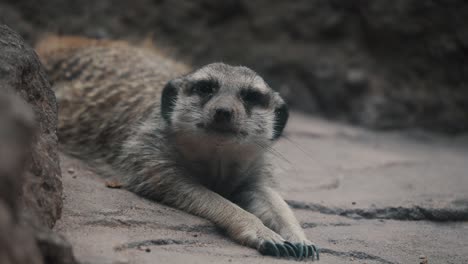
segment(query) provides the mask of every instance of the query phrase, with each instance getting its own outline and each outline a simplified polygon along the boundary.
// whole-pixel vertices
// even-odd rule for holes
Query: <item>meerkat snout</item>
[[[241,133],[242,127],[241,123],[244,118],[245,120],[245,111],[237,98],[225,93],[221,92],[213,97],[204,107],[207,114],[205,129],[218,133],[227,134],[225,133],[236,134]]]
[[[219,107],[214,110],[213,121],[212,121],[214,128],[221,129],[228,128],[232,126],[231,122],[233,114],[233,110],[229,108],[223,107]]]
[[[231,118],[233,114],[233,110],[228,108],[222,107],[220,107],[215,110],[214,118],[213,118],[215,123],[218,124],[229,124],[231,120]]]

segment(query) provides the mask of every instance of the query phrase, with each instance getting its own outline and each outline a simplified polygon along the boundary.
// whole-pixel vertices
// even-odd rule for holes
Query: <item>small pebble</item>
[[[352,205],[356,205],[356,202],[352,202]]]
[[[72,168],[68,168],[68,170],[67,170],[69,174],[72,174],[76,171]]]
[[[151,249],[149,247],[143,246],[138,246],[137,249],[143,251],[147,252],[147,253],[151,252]]]
[[[106,180],[105,182],[105,186],[109,188],[121,188],[123,186],[119,181],[115,180]]]

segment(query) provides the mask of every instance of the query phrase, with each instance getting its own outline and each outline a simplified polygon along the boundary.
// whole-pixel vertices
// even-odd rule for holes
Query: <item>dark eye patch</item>
[[[204,97],[211,96],[215,93],[216,93],[219,88],[219,83],[214,80],[199,80],[201,81],[197,81],[191,88],[189,93],[194,94]]]
[[[276,108],[274,114],[275,112],[275,119],[274,128],[273,126],[274,131],[272,140],[274,140],[278,139],[281,135],[285,127],[289,117],[289,111],[287,106],[284,102]]]
[[[246,89],[241,91],[240,95],[242,99],[247,105],[252,106],[261,106],[265,107],[268,105],[269,97],[268,95],[256,90],[252,89]]]

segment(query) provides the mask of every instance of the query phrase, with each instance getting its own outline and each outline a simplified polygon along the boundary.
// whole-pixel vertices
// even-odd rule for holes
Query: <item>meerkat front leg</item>
[[[309,258],[315,258],[319,259],[319,253],[318,248],[307,239],[299,223],[290,208],[281,196],[274,190],[270,187],[263,186],[241,193],[238,197],[239,205],[259,218],[267,226],[279,234],[285,239],[295,244],[298,249],[300,257]]]
[[[241,244],[255,248],[265,255],[281,257],[293,257],[297,258],[299,252],[297,247],[263,224],[259,218],[243,209],[225,198],[188,178],[174,177],[174,175],[165,179],[158,177],[151,178],[144,182],[136,185],[126,187],[144,196],[158,200],[163,203],[210,220],[218,226],[227,231],[228,235],[233,239]]]

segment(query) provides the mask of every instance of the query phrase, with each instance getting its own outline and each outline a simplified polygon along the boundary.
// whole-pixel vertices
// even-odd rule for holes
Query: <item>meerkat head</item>
[[[162,116],[174,131],[199,135],[208,135],[213,139],[229,141],[230,140],[247,142],[251,140],[266,140],[270,142],[279,138],[288,120],[288,110],[284,101],[277,92],[273,91],[261,77],[249,68],[243,67],[235,67],[220,63],[213,63],[205,66],[187,75],[171,80],[165,87],[162,94],[161,109]]]

